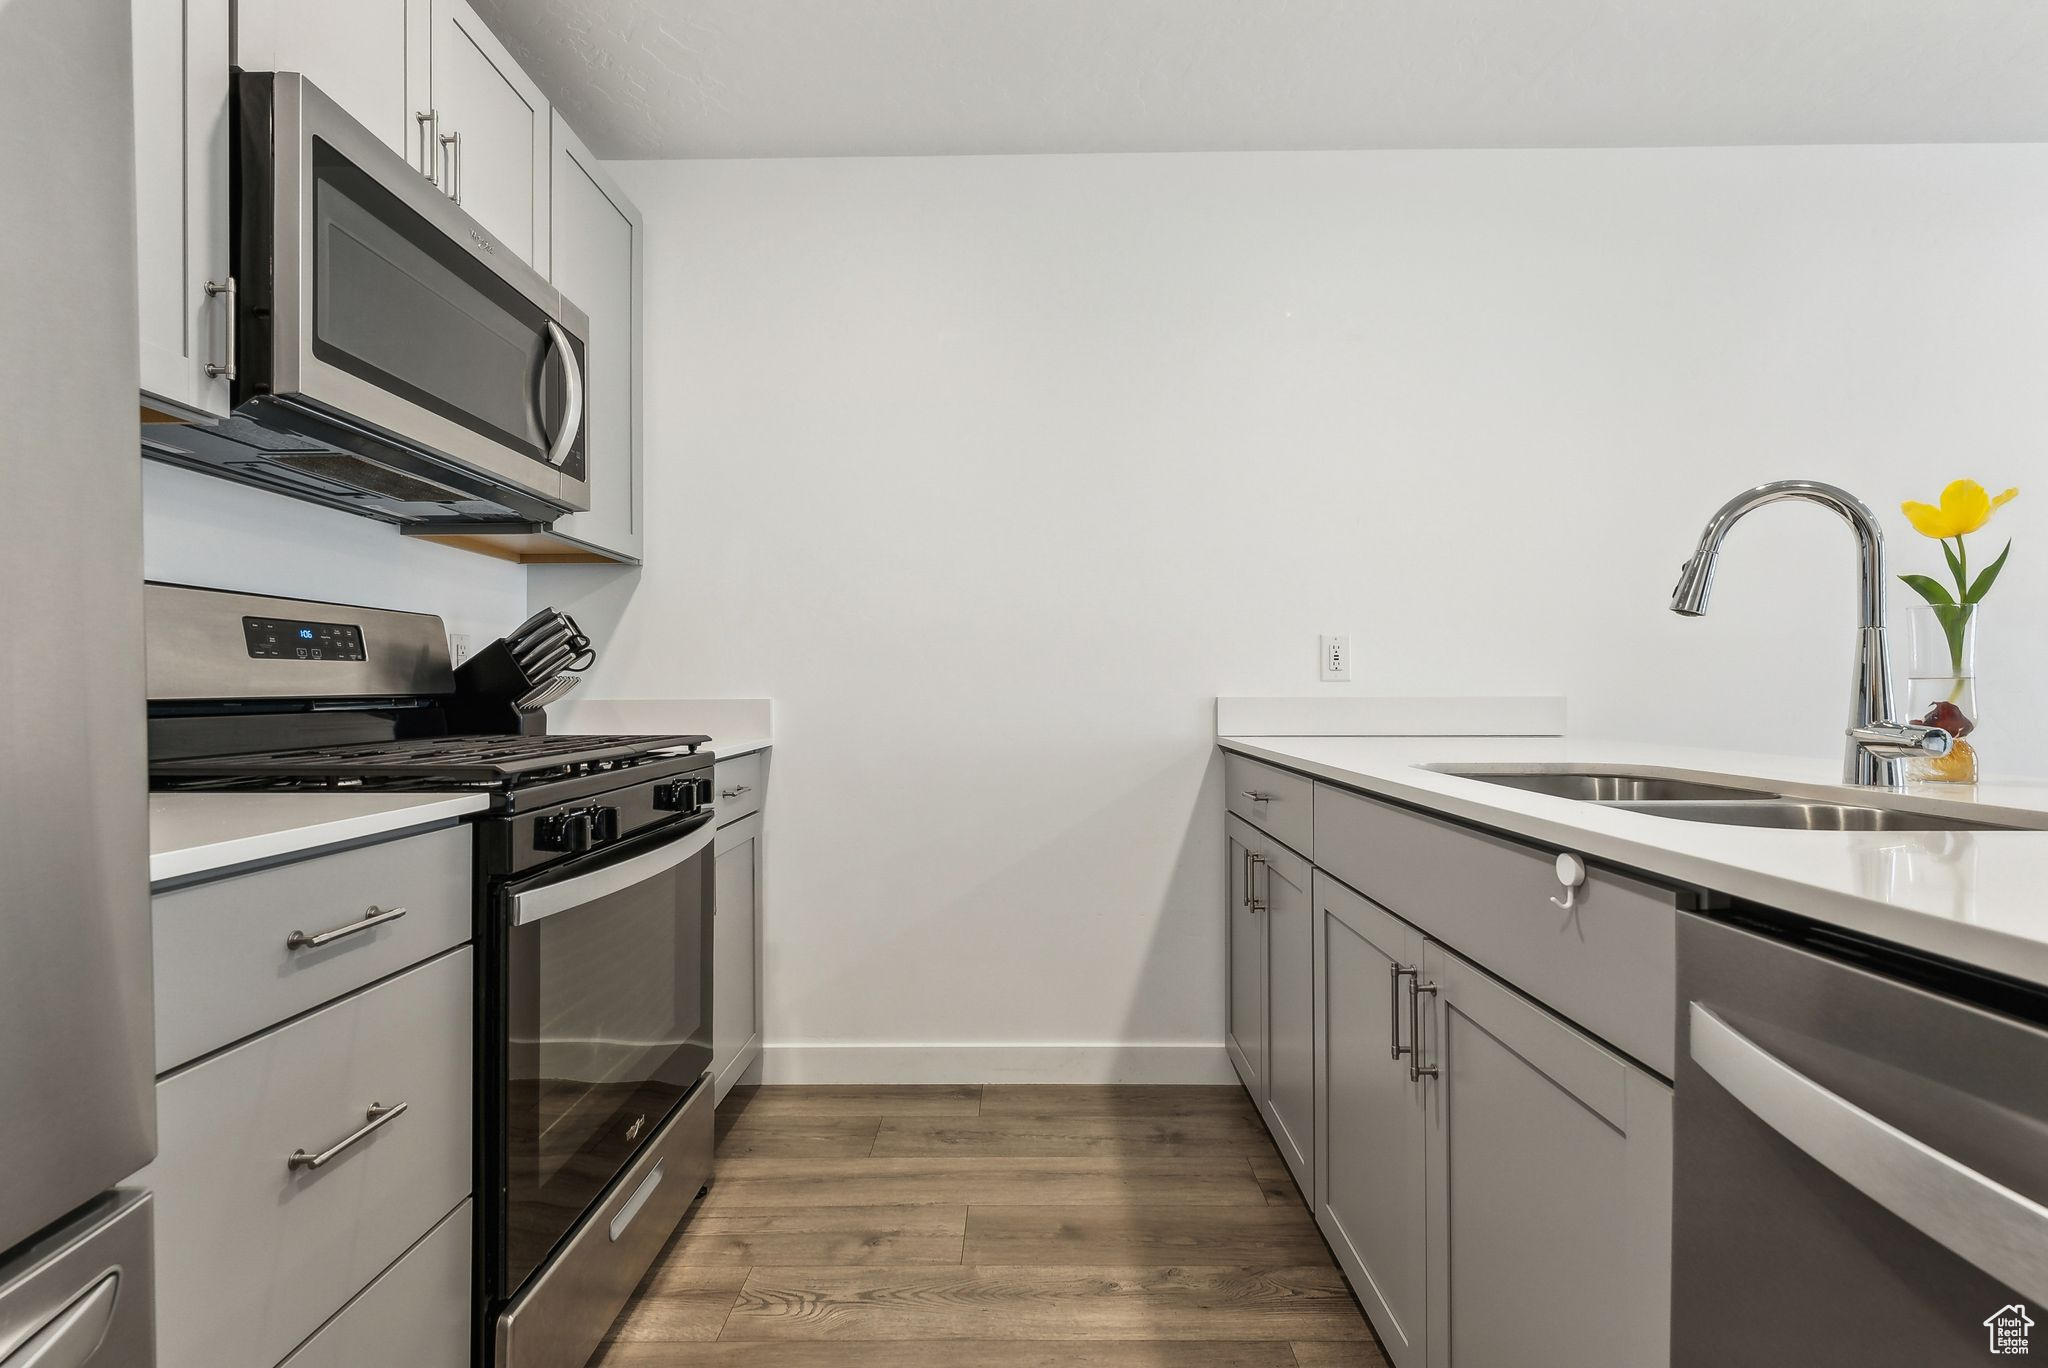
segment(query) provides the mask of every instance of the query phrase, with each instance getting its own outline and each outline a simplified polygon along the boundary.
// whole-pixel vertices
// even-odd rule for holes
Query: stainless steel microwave
[[[232,203],[234,415],[188,448],[184,458],[235,478],[402,523],[539,523],[589,507],[585,370],[588,317],[384,142],[298,74],[239,73],[236,78]]]

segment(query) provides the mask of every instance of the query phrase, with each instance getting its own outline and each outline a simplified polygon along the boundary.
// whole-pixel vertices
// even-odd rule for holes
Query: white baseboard
[[[773,1084],[827,1084],[1126,1083],[1149,1084],[1227,1083],[1237,1081],[1222,1044],[1133,1043],[1129,1044],[767,1044],[760,1063],[761,1081]]]

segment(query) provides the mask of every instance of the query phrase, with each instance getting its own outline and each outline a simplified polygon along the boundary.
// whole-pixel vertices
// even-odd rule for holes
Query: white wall
[[[2048,602],[2048,147],[1980,147],[910,159],[618,165],[648,221],[650,562],[643,571],[537,570],[532,598],[575,610],[607,649],[588,687],[594,697],[773,695],[778,729],[768,862],[770,1043],[919,1048],[772,1051],[785,1075],[1002,1077],[1002,1071],[1221,1075],[1219,784],[1208,741],[1212,695],[1315,692],[1316,633],[1353,633],[1357,692],[1567,693],[1576,730],[1834,754],[1847,703],[1853,554],[1846,530],[1815,508],[1761,513],[1732,538],[1712,616],[1686,623],[1665,611],[1666,595],[1709,510],[1742,486],[1786,475],[1841,481],[1889,513],[1899,565],[1939,566],[1934,547],[1906,536],[1895,505],[1963,474],[2031,487],[1998,524],[2023,543],[1986,615],[1986,769],[2048,773],[2044,607]],[[1189,1047],[969,1055],[923,1047],[962,1043]]]
[[[392,526],[152,461],[144,461],[144,559],[147,578],[171,582],[441,614],[449,631],[470,633],[475,648],[513,628],[525,618],[525,570],[514,564],[403,537]]]

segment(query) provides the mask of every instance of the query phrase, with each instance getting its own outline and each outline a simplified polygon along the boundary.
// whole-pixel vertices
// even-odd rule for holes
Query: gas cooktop
[[[384,790],[429,790],[459,788],[524,789],[563,780],[632,769],[694,753],[711,739],[707,736],[453,735],[154,760],[151,766],[152,785],[159,788],[262,789],[353,788]]]

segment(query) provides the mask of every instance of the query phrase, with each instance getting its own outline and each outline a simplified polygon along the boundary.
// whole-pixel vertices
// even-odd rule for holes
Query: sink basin
[[[1594,771],[1552,771],[1500,770],[1477,767],[1432,766],[1440,772],[1550,796],[1601,803],[1632,802],[1668,802],[1765,799],[1777,797],[1770,790],[1658,777]]]
[[[1856,832],[1970,831],[2009,831],[2027,828],[1923,812],[1790,798],[1768,798],[1743,801],[1603,801],[1602,806],[1678,820],[1789,830]]]
[[[2024,831],[2048,828],[2048,818],[2034,824],[1991,821],[1939,812],[1780,794],[1760,783],[1721,783],[1622,772],[1609,768],[1516,767],[1500,765],[1444,765],[1425,766],[1437,772],[1540,794],[1676,820],[1773,829],[1835,832]]]

